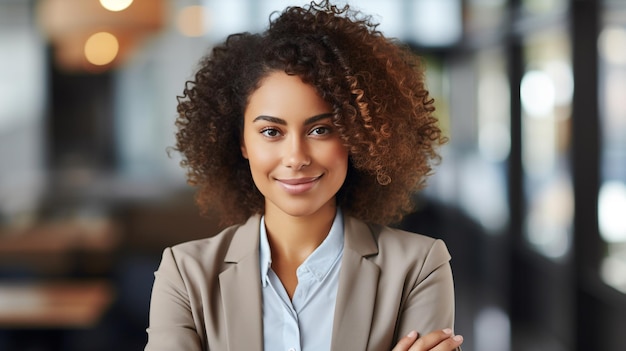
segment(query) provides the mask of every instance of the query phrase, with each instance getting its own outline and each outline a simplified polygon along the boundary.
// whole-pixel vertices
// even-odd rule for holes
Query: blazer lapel
[[[262,305],[258,248],[259,244],[259,234],[260,216],[253,216],[236,231],[225,258],[225,263],[232,265],[219,275],[220,288],[223,305],[226,330],[229,351],[263,351]]]
[[[366,350],[372,322],[380,268],[365,257],[377,254],[378,249],[369,227],[364,223],[348,216],[344,216],[344,228],[345,242],[336,303],[331,346],[331,350]]]

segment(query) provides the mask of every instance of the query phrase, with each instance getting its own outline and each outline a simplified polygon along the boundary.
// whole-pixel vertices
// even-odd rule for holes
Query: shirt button
[[[296,351],[296,349],[295,348],[291,348],[287,351]]]

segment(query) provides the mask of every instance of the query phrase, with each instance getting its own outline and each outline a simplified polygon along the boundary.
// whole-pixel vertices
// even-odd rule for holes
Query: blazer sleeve
[[[181,275],[175,258],[171,248],[166,248],[163,253],[162,260],[158,269],[155,273],[155,279],[151,297],[148,333],[148,341],[144,351],[168,351],[172,350],[185,351],[202,351],[202,341],[197,332],[192,314],[190,299],[185,283]]]
[[[454,329],[454,316],[455,310],[454,287],[451,268],[449,262],[450,256],[444,242],[440,240],[435,240],[428,253],[420,270],[415,283],[403,304],[398,327],[399,338],[407,334],[412,330],[417,330],[421,336],[438,329],[449,328]]]

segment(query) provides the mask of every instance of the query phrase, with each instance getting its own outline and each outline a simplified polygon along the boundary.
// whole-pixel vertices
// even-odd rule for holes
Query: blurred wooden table
[[[39,254],[44,253],[56,253],[75,250],[108,251],[112,249],[118,244],[120,237],[119,229],[114,222],[106,220],[99,220],[95,221],[65,221],[39,224],[31,227],[14,229],[0,227],[0,254],[5,255],[16,253],[22,254],[27,253]]]
[[[61,329],[66,328],[89,328],[97,323],[110,305],[114,296],[113,288],[108,282],[101,280],[94,280],[84,281],[79,281],[37,282],[29,283],[0,282],[0,327],[13,329],[26,328],[30,329],[47,328]]]
[[[27,270],[33,273],[51,273],[57,275],[72,275],[79,271],[87,274],[91,272],[102,273],[112,264],[111,256],[120,243],[121,234],[118,225],[112,221],[104,220],[86,222],[66,221],[50,223],[43,223],[25,228],[0,228],[0,272]]]

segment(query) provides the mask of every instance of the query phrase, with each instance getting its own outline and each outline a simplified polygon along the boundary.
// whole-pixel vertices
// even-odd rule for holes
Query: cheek
[[[276,152],[272,152],[265,149],[257,145],[247,146],[246,152],[247,158],[249,162],[252,172],[259,171],[270,168],[275,162]]]
[[[340,172],[346,173],[348,165],[348,153],[346,149],[342,144],[332,146],[334,147],[326,153],[326,159],[329,165],[334,169]]]
[[[254,163],[258,163],[258,159],[263,157],[264,153],[261,146],[258,141],[255,137],[254,132],[246,128],[244,128],[241,145],[242,155],[248,160],[251,165]]]

